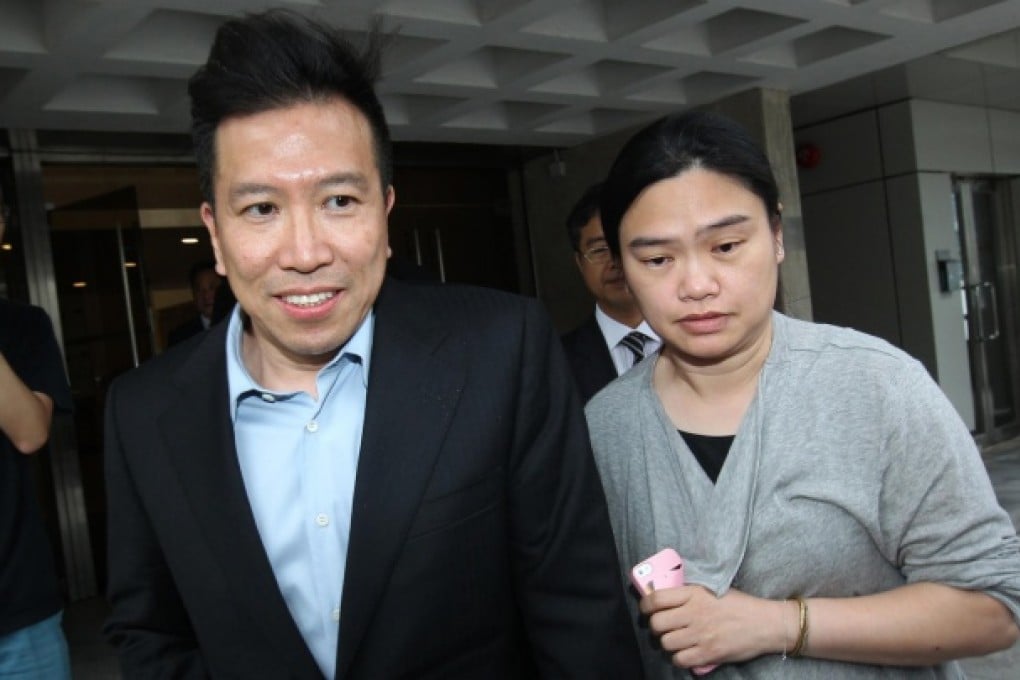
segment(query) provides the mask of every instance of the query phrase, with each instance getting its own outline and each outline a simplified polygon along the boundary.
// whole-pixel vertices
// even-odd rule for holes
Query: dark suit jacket
[[[616,369],[604,337],[593,313],[588,319],[572,331],[561,338],[574,375],[575,380],[584,402],[588,401],[600,390],[617,377]]]
[[[493,291],[387,281],[376,304],[376,324],[341,611],[336,678],[638,678],[641,672],[603,495],[591,455],[581,409],[556,338],[544,313],[534,301]],[[241,477],[228,410],[224,345],[227,324],[219,324],[202,338],[168,352],[114,382],[107,405],[106,444],[109,526],[109,597],[113,608],[105,632],[119,652],[126,678],[321,678],[319,671],[285,605],[259,537]]]
[[[167,346],[169,347],[180,343],[189,338],[202,332],[205,328],[202,323],[200,315],[196,314],[191,320],[180,325],[171,330],[168,336]]]

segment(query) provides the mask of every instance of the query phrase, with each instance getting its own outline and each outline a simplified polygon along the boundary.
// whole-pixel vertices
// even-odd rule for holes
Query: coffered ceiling
[[[1020,109],[1018,80],[1020,0],[414,0],[0,0],[0,128],[65,130],[183,132],[187,130],[186,78],[203,62],[217,26],[227,17],[282,5],[356,32],[378,14],[396,34],[379,88],[396,140],[567,146],[751,88],[777,88],[802,96],[798,116],[803,122],[859,107],[865,98],[907,96],[919,87],[935,98],[948,97],[1007,108]],[[885,69],[884,86],[868,74]]]

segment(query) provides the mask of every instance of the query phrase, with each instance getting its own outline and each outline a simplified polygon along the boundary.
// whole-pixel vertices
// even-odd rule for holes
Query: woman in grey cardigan
[[[792,320],[772,310],[783,249],[778,192],[766,158],[740,126],[710,114],[683,114],[665,118],[633,136],[617,158],[606,183],[601,212],[606,238],[646,319],[663,340],[663,349],[599,393],[586,407],[593,445],[609,502],[623,572],[661,548],[674,547],[686,561],[687,586],[661,590],[633,602],[649,678],[683,677],[687,668],[720,663],[712,678],[783,678],[962,677],[954,658],[985,654],[1011,645],[1020,634],[1020,543],[1006,513],[998,506],[972,436],[920,363],[884,341],[850,330]]]

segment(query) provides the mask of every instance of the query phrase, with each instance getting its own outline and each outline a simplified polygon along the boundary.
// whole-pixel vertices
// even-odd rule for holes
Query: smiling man
[[[598,183],[589,187],[573,207],[566,221],[567,231],[578,268],[588,290],[595,299],[595,312],[576,328],[563,336],[563,343],[583,400],[587,401],[610,382],[648,355],[658,350],[660,343],[657,335],[644,320],[627,286],[618,259],[613,257],[605,240],[599,212],[602,184]]]
[[[406,285],[385,278],[388,216],[394,204],[389,135],[372,83],[378,67],[377,33],[364,53],[356,51],[330,29],[285,12],[273,11],[228,22],[219,30],[208,62],[191,80],[193,131],[204,199],[200,212],[212,238],[218,272],[226,276],[239,303],[228,321],[118,380],[111,389],[106,420],[111,614],[105,632],[120,654],[125,677],[250,678],[628,678],[640,675],[635,639],[629,626],[604,499],[569,370],[547,318],[535,301],[486,289]]]

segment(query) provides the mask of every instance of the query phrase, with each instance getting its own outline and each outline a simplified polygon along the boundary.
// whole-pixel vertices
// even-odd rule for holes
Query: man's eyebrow
[[[606,245],[606,240],[604,236],[599,236],[597,237],[590,237],[584,240],[583,246],[588,247],[593,247],[597,244]]]
[[[368,179],[363,173],[353,172],[343,172],[327,176],[315,183],[320,189],[340,186],[350,185],[362,190],[367,190],[371,184]],[[230,188],[229,199],[235,200],[254,195],[275,195],[280,191],[272,185],[257,182],[242,182]]]
[[[325,177],[316,184],[320,187],[331,187],[341,185],[353,185],[359,189],[366,190],[370,187],[370,182],[368,178],[365,174],[358,172],[341,172]]]
[[[249,196],[255,195],[276,194],[276,189],[270,185],[260,183],[246,182],[232,186],[228,193],[228,199],[235,200]]]
[[[696,230],[695,237],[702,237],[707,232],[728,227],[741,225],[749,221],[750,218],[746,215],[740,214],[734,214],[700,227]],[[656,247],[670,244],[676,240],[672,238],[648,236],[650,237],[637,237],[631,240],[627,244],[627,248],[637,248]]]

